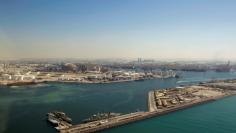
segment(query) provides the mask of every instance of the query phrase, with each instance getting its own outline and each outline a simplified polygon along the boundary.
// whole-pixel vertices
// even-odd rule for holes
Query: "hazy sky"
[[[0,59],[13,58],[62,58],[60,57],[70,58],[136,58],[140,57],[145,58],[170,59],[236,59],[236,0],[27,0],[0,0]]]

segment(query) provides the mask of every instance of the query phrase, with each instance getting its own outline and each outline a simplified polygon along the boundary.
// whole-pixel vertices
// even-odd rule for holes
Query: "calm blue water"
[[[183,78],[177,79],[166,79],[164,80],[158,79],[139,82],[131,82],[108,84],[45,84],[34,86],[12,88],[0,87],[0,132],[12,133],[27,132],[25,133],[56,132],[52,127],[52,126],[45,121],[46,113],[56,110],[65,112],[72,117],[74,123],[77,123],[95,113],[103,111],[108,112],[115,112],[128,113],[138,110],[147,110],[147,92],[151,90],[178,86],[181,84],[186,84],[215,79],[221,79],[236,78],[236,73],[193,72],[182,73]],[[215,132],[226,133],[231,131],[235,131],[235,126],[229,123],[236,123],[236,118],[233,112],[235,112],[234,104],[236,99],[233,97],[209,104],[200,106],[168,115],[129,125],[105,131],[110,133],[139,132],[157,132],[157,131],[169,133],[192,132],[196,132],[198,128],[206,129],[205,132]],[[219,131],[214,129],[219,126]]]

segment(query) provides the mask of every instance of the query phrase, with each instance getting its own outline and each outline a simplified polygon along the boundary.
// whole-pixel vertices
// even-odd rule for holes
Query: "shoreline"
[[[66,81],[50,80],[46,80],[30,81],[0,81],[0,86],[22,86],[35,85],[43,83],[60,83],[77,84],[110,84],[115,83],[132,82],[141,82],[147,80],[161,79],[163,78],[148,78],[150,79],[138,80],[123,80],[115,81],[99,82],[89,82],[73,81]],[[223,81],[232,81],[236,80],[236,79],[228,79],[224,80],[220,79],[219,80],[215,80],[199,82],[200,83],[194,83],[195,85],[197,84],[201,84],[199,85],[206,83],[218,82]],[[167,79],[171,79],[169,78],[165,78],[162,80]],[[181,85],[184,86],[186,85]]]
[[[72,83],[77,84],[110,84],[115,83],[132,82],[141,82],[147,80],[160,79],[164,79],[162,78],[149,78],[145,79],[137,80],[133,79],[129,80],[124,80],[108,81],[89,81],[91,82],[85,81],[87,82],[83,81],[68,81],[52,80],[45,80],[29,81],[0,81],[0,86],[21,86],[34,85],[44,83],[68,83],[68,84]],[[166,79],[171,79],[169,78],[163,78]],[[171,77],[174,78],[176,77]]]

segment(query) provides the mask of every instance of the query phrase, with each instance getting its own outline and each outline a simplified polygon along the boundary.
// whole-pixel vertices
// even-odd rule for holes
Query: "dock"
[[[115,117],[103,120],[96,121],[82,124],[74,125],[73,125],[68,128],[66,128],[59,131],[62,133],[89,133],[96,132],[104,130],[111,128],[117,127],[128,124],[147,119],[164,115],[173,112],[192,107],[198,105],[210,102],[227,97],[232,96],[236,94],[236,81],[234,85],[234,90],[232,90],[232,88],[229,90],[217,88],[211,88],[206,85],[204,86],[190,86],[186,88],[182,89],[175,89],[177,88],[170,89],[158,90],[150,91],[148,94],[148,111],[146,112],[136,112]],[[161,100],[165,102],[165,103],[164,105],[163,103],[161,108],[157,100]],[[173,102],[174,99],[177,102]],[[166,99],[164,100],[161,99]]]

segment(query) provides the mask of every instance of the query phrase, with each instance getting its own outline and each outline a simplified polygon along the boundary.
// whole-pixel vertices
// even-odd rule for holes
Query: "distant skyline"
[[[160,59],[164,60],[168,59],[199,60],[236,60],[236,1],[234,0],[68,0],[19,0],[0,0],[0,59],[23,58],[85,58],[89,59],[110,58],[139,58]]]

